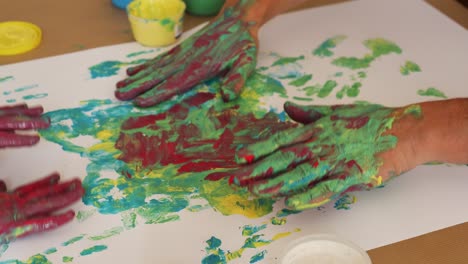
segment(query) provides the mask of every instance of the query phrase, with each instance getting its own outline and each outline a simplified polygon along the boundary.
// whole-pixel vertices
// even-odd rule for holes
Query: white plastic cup
[[[331,234],[318,234],[303,237],[292,242],[285,251],[281,259],[281,264],[373,264],[367,252],[358,246],[351,242]]]

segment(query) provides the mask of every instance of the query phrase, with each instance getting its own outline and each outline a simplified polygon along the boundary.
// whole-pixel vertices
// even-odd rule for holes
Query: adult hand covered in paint
[[[43,113],[43,108],[39,106],[30,108],[25,104],[20,105],[0,107],[0,148],[12,147],[29,146],[36,144],[39,140],[39,136],[35,135],[31,135],[19,134],[14,131],[25,130],[43,129],[49,127],[50,123],[48,119],[41,118],[41,114]]]
[[[54,212],[64,208],[79,200],[84,193],[81,182],[77,179],[61,183],[59,183],[60,177],[58,174],[53,174],[47,177],[29,184],[20,187],[8,193],[4,182],[0,180],[0,245],[22,237],[56,228],[72,220],[75,214],[72,210],[57,215],[53,215]]]
[[[144,107],[155,105],[169,99],[174,96],[186,92],[196,85],[215,77],[221,77],[222,81],[221,93],[224,100],[228,101],[236,98],[240,92],[246,80],[256,67],[256,61],[258,41],[258,31],[263,15],[257,14],[264,10],[255,8],[255,1],[229,1],[236,2],[231,5],[227,4],[221,14],[203,29],[169,51],[143,64],[126,70],[129,77],[117,83],[116,97],[121,100],[133,100],[136,105]]]
[[[290,208],[300,210],[317,207],[347,192],[372,188],[380,186],[391,178],[420,164],[416,157],[411,156],[414,144],[411,130],[402,131],[399,122],[408,123],[418,119],[420,108],[416,105],[405,108],[388,108],[377,105],[306,106],[301,106],[286,102],[285,110],[292,119],[305,125],[278,133],[268,139],[238,150],[236,158],[238,163],[250,163],[232,174],[231,181],[241,186],[247,186],[251,192],[260,197],[286,197],[286,205]]]

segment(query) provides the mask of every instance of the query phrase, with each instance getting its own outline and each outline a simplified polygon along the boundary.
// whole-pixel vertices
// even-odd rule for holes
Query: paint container
[[[225,2],[225,0],[183,0],[186,4],[187,8],[187,12],[193,15],[200,16],[212,16],[217,15],[223,6]]]
[[[185,3],[181,0],[133,0],[127,7],[127,13],[135,40],[144,46],[153,47],[160,47],[170,45],[176,42],[177,38],[182,34],[183,17],[185,9]]]
[[[316,263],[325,264],[372,264],[370,258],[366,252],[358,246],[346,240],[330,234],[320,234],[316,235],[312,235],[301,238],[292,242],[287,248],[281,259],[281,264],[312,264]]]
[[[132,0],[112,0],[113,5],[121,9],[126,9],[128,5]]]

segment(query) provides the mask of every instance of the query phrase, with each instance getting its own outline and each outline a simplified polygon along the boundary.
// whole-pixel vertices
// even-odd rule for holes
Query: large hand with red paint
[[[0,244],[7,243],[22,237],[56,228],[72,220],[75,214],[72,210],[57,215],[53,215],[54,212],[64,208],[79,200],[84,193],[81,182],[77,179],[62,183],[59,183],[60,178],[58,174],[52,174],[52,175],[32,183],[20,187],[10,192],[7,192],[5,183],[0,180]]]
[[[299,106],[292,103],[285,103],[285,110],[292,119],[306,125],[277,133],[268,139],[246,147],[238,151],[236,157],[238,163],[250,163],[232,174],[231,181],[241,186],[246,186],[256,195],[262,197],[286,197],[286,205],[291,208],[300,210],[319,206],[347,192],[380,186],[391,178],[418,165],[416,158],[412,160],[410,155],[413,145],[411,131],[405,131],[395,136],[392,132],[392,125],[400,121],[403,116],[417,116],[420,109],[416,106],[409,108],[387,108],[377,105],[308,106]]]
[[[133,100],[136,105],[146,107],[158,104],[176,95],[185,93],[196,85],[215,77],[222,77],[221,93],[225,101],[235,99],[241,91],[245,81],[255,69],[258,43],[257,34],[260,22],[255,19],[261,19],[261,15],[257,17],[251,14],[257,11],[248,3],[253,1],[238,1],[235,5],[226,7],[222,13],[206,27],[169,51],[143,64],[126,70],[129,77],[117,83],[116,97],[121,100]]]
[[[50,121],[40,117],[43,112],[43,107],[36,107],[30,108],[25,104],[12,106],[0,107],[0,148],[12,147],[29,146],[36,144],[39,140],[39,136],[33,135],[18,134],[14,131],[21,130],[28,130],[41,129],[49,127]]]

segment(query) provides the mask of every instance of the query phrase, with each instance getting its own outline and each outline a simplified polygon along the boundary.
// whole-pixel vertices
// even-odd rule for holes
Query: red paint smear
[[[218,169],[231,169],[240,167],[235,161],[235,154],[239,145],[246,145],[254,143],[267,137],[276,132],[298,126],[296,124],[281,122],[276,114],[269,113],[259,120],[252,113],[241,115],[237,112],[238,106],[233,107],[220,113],[213,108],[209,109],[202,123],[209,121],[215,130],[204,134],[206,128],[197,126],[197,120],[186,120],[188,113],[196,108],[203,107],[204,103],[214,98],[216,94],[208,93],[198,93],[198,94],[172,107],[164,114],[153,115],[129,118],[122,126],[122,130],[115,147],[123,152],[119,159],[128,163],[135,163],[139,169],[156,168],[169,165],[177,165],[179,173],[210,171]],[[232,173],[215,173],[208,175],[206,180],[218,180],[232,175]],[[205,134],[215,135],[219,133],[219,138],[203,138]],[[144,129],[146,132],[132,132],[134,128]],[[267,173],[272,174],[272,170]],[[262,138],[257,137],[261,134]]]

